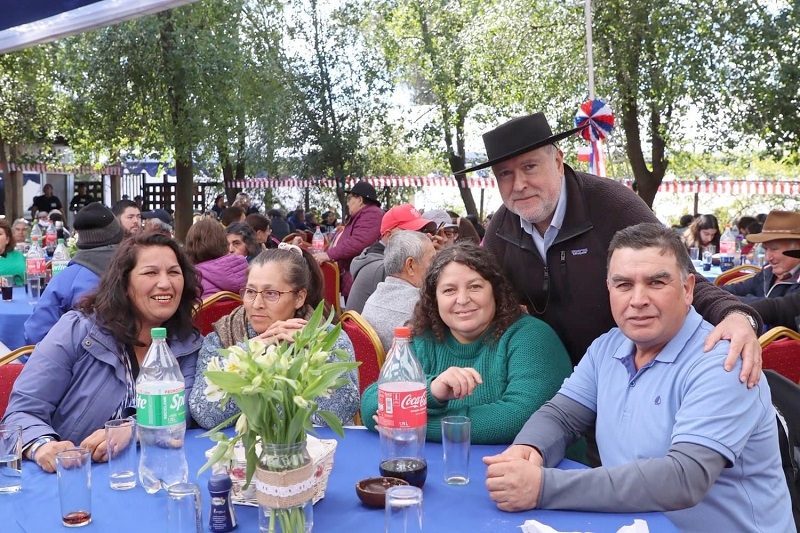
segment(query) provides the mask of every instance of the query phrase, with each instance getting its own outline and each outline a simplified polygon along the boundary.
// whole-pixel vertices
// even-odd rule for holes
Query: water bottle
[[[44,247],[47,254],[51,256],[54,252],[57,244],[57,234],[54,226],[52,222],[47,226],[44,242]]]
[[[719,250],[720,254],[728,255],[732,256],[735,252],[736,243],[736,239],[729,223],[724,232],[720,238],[720,248]]]
[[[54,276],[65,269],[68,265],[71,258],[63,238],[59,238],[51,263],[52,271],[52,275]]]
[[[32,228],[30,234],[30,239],[32,243],[33,238],[36,237],[38,238],[40,243],[43,235],[40,224],[39,225],[38,221],[34,221],[32,225]]]
[[[317,227],[315,232],[312,238],[312,253],[316,254],[324,252],[325,239],[319,227]]]
[[[46,271],[46,258],[44,250],[40,247],[39,240],[40,236],[32,235],[32,245],[26,256],[26,287],[30,304],[34,305],[38,302],[44,287]]]
[[[378,378],[378,424],[386,429],[380,432],[381,450],[381,461],[379,468],[381,475],[403,479],[419,488],[424,485],[427,473],[427,465],[424,454],[427,418],[427,384],[425,375],[410,346],[410,329],[406,327],[396,327],[394,341]]]
[[[185,383],[178,362],[166,343],[166,328],[152,328],[151,333],[152,343],[142,363],[136,385],[137,418],[141,451],[139,467],[139,479],[146,492],[152,494],[178,483],[186,483],[188,479],[188,467],[183,448],[186,428]]]

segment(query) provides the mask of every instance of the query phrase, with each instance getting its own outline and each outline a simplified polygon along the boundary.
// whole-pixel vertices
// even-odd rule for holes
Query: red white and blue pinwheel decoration
[[[585,139],[591,141],[603,140],[610,132],[613,128],[614,124],[614,116],[610,108],[606,103],[599,99],[596,99],[588,101],[581,105],[575,118],[575,126],[578,127],[589,125],[580,131],[580,135]]]

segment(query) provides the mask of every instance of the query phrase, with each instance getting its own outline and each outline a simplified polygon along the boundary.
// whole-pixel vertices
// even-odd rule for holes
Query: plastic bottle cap
[[[165,339],[166,337],[166,328],[161,327],[159,328],[152,328],[151,331],[151,338],[154,339]]]
[[[411,335],[410,328],[405,326],[400,326],[402,327],[396,327],[394,331],[394,337],[409,338]]]
[[[58,244],[64,244],[64,239],[62,238],[60,238],[57,240]]]
[[[211,476],[208,482],[208,490],[211,492],[218,492],[227,491],[232,488],[232,482],[230,478],[227,474],[216,474]]]

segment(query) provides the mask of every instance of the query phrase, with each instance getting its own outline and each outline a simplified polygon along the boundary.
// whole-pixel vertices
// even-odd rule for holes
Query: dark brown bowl
[[[375,477],[359,481],[356,485],[356,491],[363,504],[369,507],[380,508],[384,508],[386,492],[392,486],[408,485],[409,483],[404,480],[398,478],[384,477]]]

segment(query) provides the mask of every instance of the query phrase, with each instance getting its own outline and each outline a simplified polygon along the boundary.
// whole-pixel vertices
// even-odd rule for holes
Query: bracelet
[[[41,436],[31,445],[29,453],[29,459],[35,463],[35,454],[40,447],[49,442],[57,440],[51,436]]]

